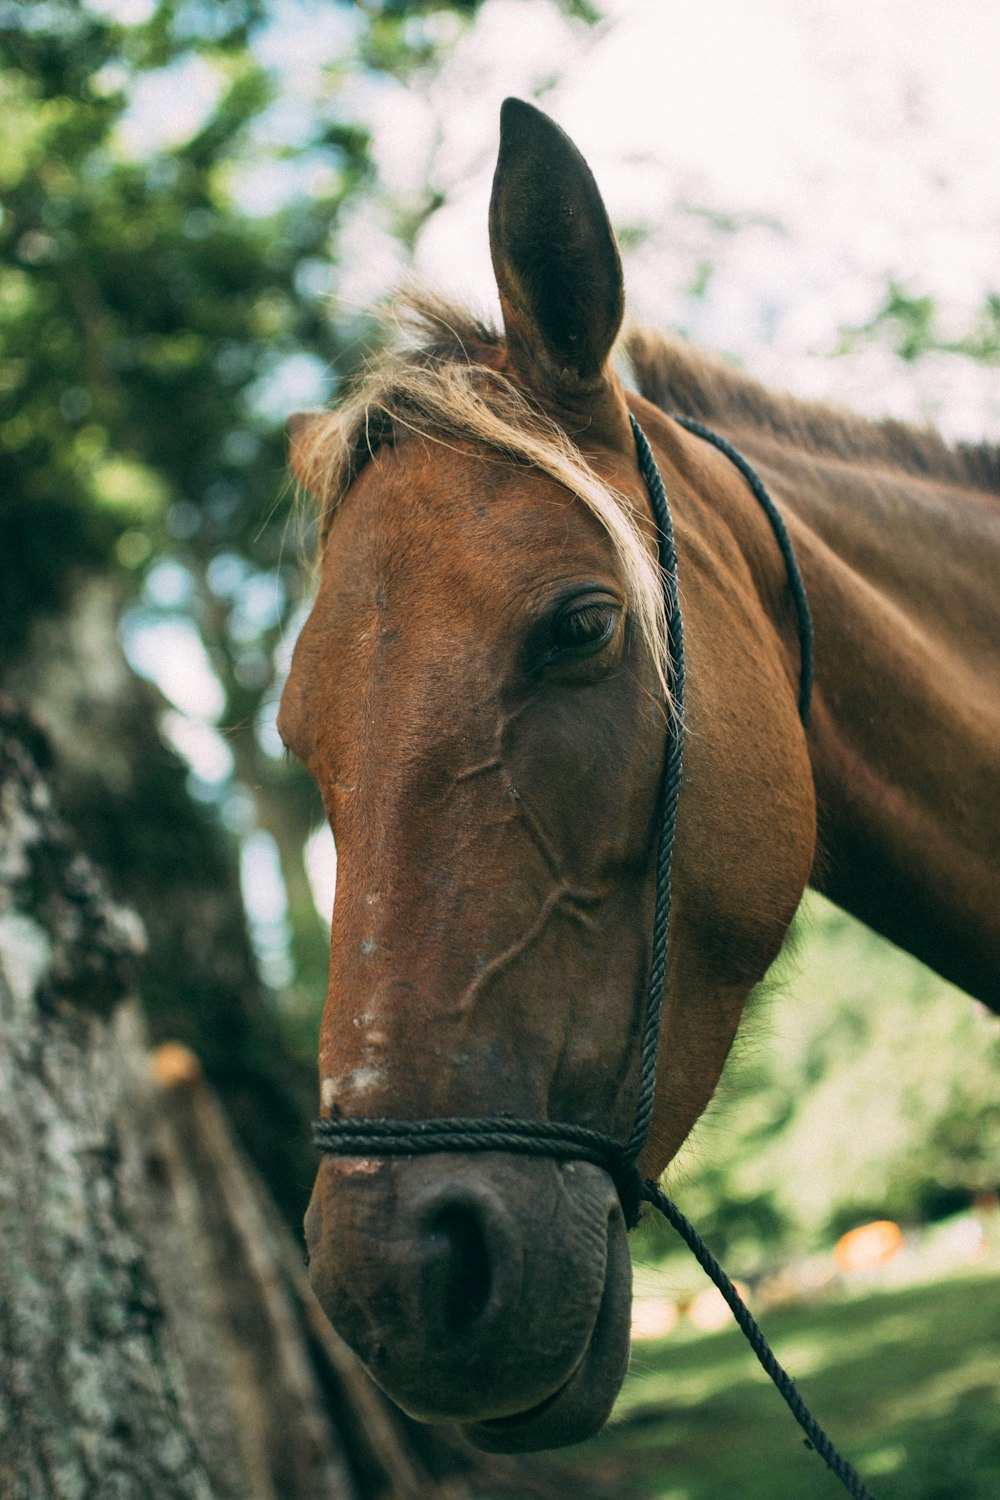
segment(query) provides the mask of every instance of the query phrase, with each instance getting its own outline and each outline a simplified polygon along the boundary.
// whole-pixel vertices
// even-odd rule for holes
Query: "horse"
[[[661,1175],[713,1095],[749,995],[777,956],[808,884],[993,1008],[1000,1011],[1000,450],[987,445],[949,446],[932,432],[780,396],[681,341],[638,332],[627,341],[637,390],[627,390],[612,360],[625,305],[619,253],[595,179],[571,140],[533,105],[507,100],[488,221],[502,329],[441,298],[411,292],[392,312],[411,332],[336,411],[306,414],[292,423],[291,468],[319,507],[320,583],[281,698],[279,734],[316,780],[339,852],[329,978],[318,1052],[324,1121],[533,1119],[627,1140],[640,1086],[639,1039],[650,960],[659,787],[670,737],[684,736],[673,854],[673,907],[651,1121],[637,1164],[646,1179]],[[613,1177],[596,1160],[451,1146],[422,1155],[389,1156],[370,1150],[322,1156],[305,1222],[311,1280],[321,1306],[388,1396],[418,1420],[458,1424],[478,1447],[514,1453],[580,1441],[605,1423],[627,1367],[631,1292],[626,1213]],[[799,713],[803,647],[785,558],[741,468],[678,417],[709,423],[754,464],[783,516],[813,614],[815,678],[808,728]],[[631,421],[647,436],[672,509],[687,666],[683,716],[675,700],[655,524]]]

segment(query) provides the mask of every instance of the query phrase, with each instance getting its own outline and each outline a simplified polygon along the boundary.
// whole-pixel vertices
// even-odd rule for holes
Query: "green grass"
[[[996,1500],[1000,1495],[1000,1283],[995,1275],[968,1275],[941,1282],[820,1305],[790,1307],[768,1313],[763,1320],[766,1334],[818,1420],[880,1500]],[[831,1500],[846,1493],[816,1454],[805,1449],[801,1432],[735,1327],[713,1334],[639,1343],[612,1424],[599,1436],[566,1456],[573,1468],[608,1494],[641,1500]]]

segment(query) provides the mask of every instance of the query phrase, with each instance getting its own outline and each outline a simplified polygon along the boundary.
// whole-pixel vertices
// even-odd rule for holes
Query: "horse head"
[[[648,974],[659,781],[671,719],[655,530],[629,424],[631,405],[655,441],[679,523],[681,582],[692,663],[685,774],[676,842],[677,883],[654,1122],[639,1165],[648,1176],[663,1169],[712,1095],[747,995],[777,951],[809,873],[814,841],[813,786],[795,707],[794,661],[750,568],[739,476],[639,398],[628,398],[610,360],[624,311],[620,256],[592,175],[571,141],[537,109],[508,100],[490,214],[490,240],[503,314],[503,336],[437,307],[432,337],[374,377],[348,408],[299,425],[292,464],[323,505],[321,582],[282,697],[279,731],[319,784],[339,857],[328,991],[320,1039],[321,1113],[329,1118],[512,1117],[583,1124],[624,1142],[632,1129],[639,1083],[638,1040]],[[625,1219],[611,1175],[589,1162],[457,1149],[418,1157],[324,1156],[306,1220],[312,1282],[324,1310],[388,1394],[418,1419],[460,1423],[479,1446],[510,1451],[576,1442],[604,1423],[624,1375],[629,1347],[630,1271]]]

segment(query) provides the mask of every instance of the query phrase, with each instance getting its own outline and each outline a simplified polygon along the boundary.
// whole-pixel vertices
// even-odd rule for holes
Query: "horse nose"
[[[307,1218],[311,1284],[324,1311],[379,1384],[406,1411],[424,1421],[465,1423],[507,1418],[543,1403],[573,1376],[587,1350],[605,1300],[610,1244],[622,1241],[624,1272],[615,1260],[612,1295],[616,1358],[627,1353],[628,1260],[623,1219],[611,1178],[599,1167],[496,1153],[469,1155],[443,1153],[405,1159],[323,1159]]]
[[[486,1182],[472,1181],[441,1183],[414,1204],[419,1264],[419,1297],[426,1336],[443,1348],[452,1344],[488,1341],[491,1330],[504,1320],[504,1312],[517,1302],[522,1256],[520,1237],[507,1208]]]

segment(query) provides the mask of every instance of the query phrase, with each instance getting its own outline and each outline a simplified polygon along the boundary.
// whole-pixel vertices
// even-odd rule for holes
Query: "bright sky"
[[[376,160],[391,200],[362,208],[342,226],[335,288],[345,308],[374,301],[408,269],[391,231],[391,214],[433,184],[448,199],[426,227],[417,248],[417,268],[444,288],[488,307],[496,301],[485,234],[500,102],[507,93],[536,98],[571,133],[595,171],[615,223],[645,236],[625,257],[631,315],[638,322],[683,329],[701,343],[739,357],[757,376],[798,393],[832,396],[866,411],[937,420],[950,436],[995,434],[1000,412],[997,372],[945,354],[907,366],[873,346],[831,359],[845,329],[864,324],[879,307],[890,278],[939,304],[942,329],[957,337],[968,333],[985,296],[1000,284],[1000,95],[996,83],[1000,10],[992,0],[774,0],[699,0],[603,0],[607,21],[595,30],[567,20],[550,0],[487,0],[435,79],[408,87],[355,72],[336,85],[334,111],[374,128]],[[330,67],[348,56],[358,20],[353,6],[317,0],[274,0],[272,23],[256,43],[258,54],[283,80],[283,93],[259,127],[261,149],[233,188],[246,210],[266,212],[331,169],[306,146],[315,112],[330,101]],[[224,82],[206,61],[194,58],[141,80],[122,131],[124,149],[183,141],[210,109]],[[292,405],[323,398],[320,371],[303,362],[272,398]],[[150,0],[88,0],[101,10],[137,12]],[[431,23],[446,36],[456,27],[444,12]],[[707,265],[712,271],[702,296],[690,293]]]
[[[418,244],[417,266],[442,286],[489,305],[494,299],[485,228],[500,101],[509,92],[526,97],[552,74],[560,80],[538,100],[569,131],[593,167],[615,224],[646,228],[647,241],[625,256],[631,312],[636,321],[684,328],[700,342],[740,357],[755,374],[799,393],[829,395],[865,410],[939,419],[948,431],[973,436],[996,432],[1000,409],[996,372],[947,355],[907,368],[875,349],[830,361],[842,328],[865,323],[878,307],[890,278],[940,303],[943,328],[965,334],[988,292],[1000,286],[1000,95],[996,82],[1000,10],[993,0],[907,0],[907,5],[878,0],[702,0],[696,7],[673,0],[609,0],[609,23],[598,34],[570,25],[544,0],[489,0],[430,88],[369,92],[383,177],[402,196],[429,178],[449,196]],[[377,296],[392,254],[371,218],[356,227],[340,288],[349,299]],[[704,298],[688,294],[703,261],[715,267]]]

